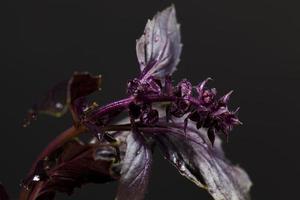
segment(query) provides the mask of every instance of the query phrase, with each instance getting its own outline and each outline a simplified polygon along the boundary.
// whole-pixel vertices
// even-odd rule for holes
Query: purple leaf
[[[0,200],[9,200],[9,197],[5,188],[2,184],[1,182],[0,185]]]
[[[166,76],[170,75],[176,70],[176,66],[180,59],[181,50],[182,48],[180,32],[180,27],[176,19],[175,6],[170,6],[170,7],[158,13],[154,16],[152,20],[148,20],[143,35],[137,40],[136,44],[136,48],[137,56],[142,74],[141,75],[142,82],[152,76],[156,78],[162,79]]]
[[[150,171],[152,160],[152,154],[150,146],[146,142],[140,133],[134,131],[128,136],[126,141],[127,143],[127,148],[125,156],[122,165],[120,182],[119,185],[116,200],[143,200],[144,196],[148,183]]]
[[[103,183],[115,180],[119,178],[119,171],[113,173],[112,168],[114,163],[117,159],[116,151],[114,147],[108,144],[99,143],[93,144],[85,144],[77,140],[72,140],[67,143],[49,156],[44,159],[41,169],[37,170],[41,172],[43,170],[42,174],[46,174],[46,176],[42,176],[38,174],[33,175],[31,178],[27,178],[27,182],[23,183],[25,188],[21,199],[27,200],[44,199],[53,199],[57,191],[66,193],[70,195],[76,187],[80,187],[85,184],[90,183]]]
[[[180,173],[200,187],[204,188],[213,196],[215,200],[243,200],[250,199],[249,192],[251,186],[251,182],[248,176],[244,170],[237,166],[232,165],[225,157],[221,147],[221,140],[217,137],[209,139],[214,141],[214,146],[210,145],[210,142],[206,135],[206,131],[203,129],[198,130],[189,125],[185,134],[182,129],[178,129],[182,134],[167,133],[163,134],[158,134],[156,138],[165,157],[178,169]]]
[[[65,114],[68,110],[69,107],[76,123],[78,121],[75,107],[74,106],[74,101],[79,98],[84,97],[98,90],[99,90],[101,81],[101,76],[93,76],[86,72],[75,72],[71,78],[67,81],[63,81],[54,86],[44,97],[40,102],[35,104],[32,109],[29,110],[28,115],[24,122],[23,126],[28,126],[34,118],[35,120],[38,113],[48,114],[52,116],[59,117]]]

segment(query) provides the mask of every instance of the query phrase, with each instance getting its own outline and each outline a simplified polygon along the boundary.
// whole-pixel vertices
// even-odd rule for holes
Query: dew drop
[[[179,167],[179,171],[183,173],[184,172],[186,171],[186,167],[184,163],[182,163],[184,162],[180,163]]]
[[[30,189],[28,185],[24,183],[26,182],[22,181],[20,184],[20,187],[24,188],[24,190],[28,191]]]
[[[38,182],[36,181],[40,181],[40,176],[39,175],[35,175],[32,180]]]
[[[99,133],[97,133],[96,136],[99,141],[101,141],[103,138],[103,134]]]
[[[24,128],[29,126],[32,122],[32,121],[37,119],[37,112],[34,110],[29,110],[25,119],[24,120],[22,125]]]
[[[139,150],[136,152],[136,156],[140,154],[142,152]]]
[[[63,108],[63,104],[59,102],[58,101],[55,105],[56,108],[58,109],[62,109]]]
[[[174,164],[177,164],[177,158],[176,154],[171,154],[170,159]]]
[[[30,189],[30,187],[26,185],[22,185],[23,188],[27,191],[31,190]]]

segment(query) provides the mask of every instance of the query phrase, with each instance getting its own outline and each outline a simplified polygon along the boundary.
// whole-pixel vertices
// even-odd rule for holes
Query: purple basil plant
[[[144,198],[150,176],[154,147],[159,149],[162,154],[178,171],[182,175],[200,187],[208,191],[215,200],[243,200],[250,199],[249,192],[252,183],[245,171],[239,167],[231,164],[225,157],[221,145],[220,135],[228,136],[233,127],[242,124],[237,117],[238,109],[234,111],[228,110],[228,103],[231,92],[217,98],[216,89],[206,87],[211,78],[205,80],[194,86],[188,80],[184,79],[177,84],[173,84],[172,75],[179,61],[182,48],[180,32],[180,27],[176,19],[174,5],[155,15],[152,20],[148,20],[143,35],[136,41],[136,50],[140,71],[140,75],[128,82],[126,97],[108,104],[99,106],[96,102],[90,102],[87,97],[92,93],[99,91],[101,83],[101,76],[94,76],[86,72],[82,73],[76,72],[69,80],[60,83],[50,90],[42,101],[34,105],[25,121],[23,126],[28,126],[41,112],[58,117],[70,110],[73,120],[73,126],[60,134],[45,149],[37,158],[27,176],[23,181],[19,200],[54,199],[57,191],[72,194],[74,188],[89,183],[103,183],[118,180],[119,184],[116,196],[116,200],[140,200]],[[78,137],[84,133],[90,133],[90,142],[83,142]],[[9,198],[1,185],[1,199]],[[120,114],[128,116],[118,122]]]

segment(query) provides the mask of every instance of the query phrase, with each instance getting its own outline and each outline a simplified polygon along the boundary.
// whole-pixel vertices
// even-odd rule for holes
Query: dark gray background
[[[234,88],[231,104],[233,108],[240,106],[240,118],[245,124],[234,130],[229,139],[229,143],[224,146],[227,156],[247,170],[254,184],[251,192],[254,200],[261,199],[295,199],[298,190],[300,169],[299,158],[299,127],[300,41],[300,16],[299,7],[291,0],[280,1],[264,0],[241,1],[237,0],[190,0],[188,1],[172,1],[176,7],[179,21],[182,25],[182,38],[184,45],[181,62],[175,76],[177,81],[183,78],[188,78],[195,84],[209,76],[215,79],[210,85],[216,87],[221,95]],[[1,105],[0,174],[0,179],[7,187],[13,199],[17,199],[18,185],[37,155],[49,141],[71,124],[69,116],[59,119],[43,116],[29,128],[21,129],[21,123],[27,109],[37,99],[50,87],[57,82],[70,76],[76,70],[103,74],[103,90],[96,100],[101,104],[123,97],[125,93],[126,81],[139,73],[135,52],[135,41],[141,34],[147,19],[153,16],[158,11],[169,5],[171,1],[156,0],[148,1],[54,0],[38,0],[34,1],[10,0],[5,2],[1,26],[2,38],[1,47],[4,51],[1,56]],[[206,193],[179,175],[174,168],[157,155],[155,162],[147,199],[211,199]],[[89,185],[78,191],[70,198],[60,194],[58,199],[113,199],[116,183],[106,185]]]

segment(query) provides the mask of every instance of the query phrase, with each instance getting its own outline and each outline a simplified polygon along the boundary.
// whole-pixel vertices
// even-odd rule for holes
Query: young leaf
[[[148,20],[143,35],[137,40],[136,45],[136,51],[138,60],[142,74],[141,75],[142,82],[152,76],[156,78],[162,79],[172,74],[176,70],[176,66],[180,59],[181,50],[182,48],[180,32],[180,27],[176,19],[175,6],[170,6],[170,7],[158,13],[154,16],[152,20]]]
[[[216,200],[246,200],[250,199],[249,194],[249,190],[251,186],[251,182],[248,176],[244,170],[237,166],[233,166],[225,157],[221,147],[221,140],[216,136],[214,146],[210,145],[210,142],[206,135],[206,131],[203,129],[198,130],[189,126],[184,134],[182,129],[178,130],[182,133],[178,134],[167,133],[165,134],[158,134],[156,138],[165,157],[178,169],[180,173],[200,187],[205,188],[212,196]]]
[[[132,132],[127,138],[126,143],[127,141],[127,148],[125,156],[122,164],[121,175],[116,200],[142,200],[144,196],[148,183],[150,171],[152,160],[152,154],[150,146],[146,142],[144,138],[136,132]]]

